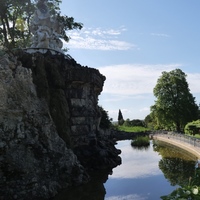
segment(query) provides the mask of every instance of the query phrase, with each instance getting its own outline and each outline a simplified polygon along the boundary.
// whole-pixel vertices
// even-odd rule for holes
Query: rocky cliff
[[[88,171],[94,169],[99,169],[112,168],[118,165],[121,161],[118,155],[120,153],[114,146],[113,142],[104,137],[103,133],[99,128],[99,123],[101,118],[101,114],[98,107],[98,96],[102,90],[105,77],[100,74],[98,70],[82,66],[76,63],[76,61],[68,56],[62,55],[53,55],[49,50],[44,54],[37,52],[31,54],[24,51],[18,51],[13,55],[5,53],[1,55],[0,60],[0,165],[0,199],[23,199],[27,198],[32,199],[45,198],[47,199],[55,195],[58,191],[71,185],[81,184],[89,180]]]

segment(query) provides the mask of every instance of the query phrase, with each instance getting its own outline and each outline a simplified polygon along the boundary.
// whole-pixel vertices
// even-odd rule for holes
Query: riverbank
[[[158,135],[154,135],[153,138],[154,139],[162,141],[178,147],[187,151],[191,153],[197,157],[199,160],[200,158],[200,148],[198,147],[196,147],[192,145],[185,142],[183,142],[177,141],[169,137],[160,136]]]

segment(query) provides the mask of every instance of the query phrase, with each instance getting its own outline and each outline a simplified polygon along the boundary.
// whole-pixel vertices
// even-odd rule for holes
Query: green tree
[[[169,72],[162,72],[162,76],[158,80],[156,85],[153,91],[156,98],[155,105],[151,106],[151,116],[156,123],[159,128],[166,128],[170,129],[175,128],[179,132],[183,130],[187,122],[195,120],[198,118],[198,106],[195,102],[195,99],[191,93],[186,80],[186,75],[181,69],[176,69]]]
[[[30,21],[31,15],[32,15],[34,11],[34,7],[30,0],[1,0],[0,3],[0,37],[1,45],[2,45],[8,48],[12,48],[14,47],[23,40],[24,42],[30,35],[30,33],[28,25]]]
[[[112,119],[110,118],[109,117],[108,112],[103,109],[103,107],[99,106],[100,112],[101,110],[101,115],[100,128],[105,129],[109,129],[111,127],[112,123],[111,124]]]
[[[21,47],[25,47],[29,46],[30,42],[31,34],[29,27],[30,27],[31,17],[32,17],[36,7],[38,3],[38,0],[0,0],[0,45],[4,46],[10,49],[17,47],[19,48]],[[61,0],[48,0],[48,5],[51,10],[51,14],[57,18],[58,20],[64,24],[62,31],[61,38],[68,42],[70,38],[66,33],[67,30],[77,29],[81,29],[83,25],[82,24],[82,23],[75,22],[73,17],[63,16],[60,13],[59,3],[61,3]]]
[[[144,120],[145,126],[146,127],[152,129],[154,128],[153,121],[153,120],[150,114],[146,116]]]
[[[124,121],[122,113],[120,109],[119,108],[118,119],[118,125],[123,125]]]
[[[131,127],[129,126],[131,126],[131,122],[129,118],[125,120],[123,124],[125,126]]]

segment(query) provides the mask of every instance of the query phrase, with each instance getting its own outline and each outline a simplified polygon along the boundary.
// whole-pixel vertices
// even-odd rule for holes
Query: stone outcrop
[[[29,196],[29,198],[35,199],[44,197],[48,198],[51,196],[55,195],[58,190],[74,184],[79,184],[88,180],[83,168],[72,150],[68,149],[64,141],[59,136],[54,122],[52,118],[46,101],[42,98],[38,98],[35,85],[33,84],[32,77],[32,73],[31,69],[25,68],[12,56],[6,54],[0,58],[0,113],[1,111],[0,120],[0,178],[0,199],[24,199]]]
[[[37,52],[30,54],[23,51],[16,51],[15,56],[6,54],[0,57],[0,109],[1,113],[0,118],[0,167],[0,199],[24,199],[29,197],[29,199],[48,198],[54,196],[58,191],[71,185],[76,185],[84,183],[89,180],[88,171],[95,169],[111,169],[121,163],[119,155],[121,152],[114,147],[114,143],[103,135],[103,131],[99,129],[99,125],[101,114],[98,105],[98,96],[102,90],[105,77],[100,74],[98,70],[78,65],[75,60],[67,56],[61,54],[57,55],[53,55],[48,50],[46,54]]]

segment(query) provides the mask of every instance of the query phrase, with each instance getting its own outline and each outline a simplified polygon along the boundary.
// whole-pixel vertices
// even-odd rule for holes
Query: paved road
[[[194,146],[190,144],[180,141],[175,140],[172,138],[169,137],[171,136],[167,137],[161,136],[155,135],[157,136],[153,136],[153,138],[158,140],[166,142],[181,148],[188,151],[189,152],[193,154],[199,159],[200,159],[200,148]]]

